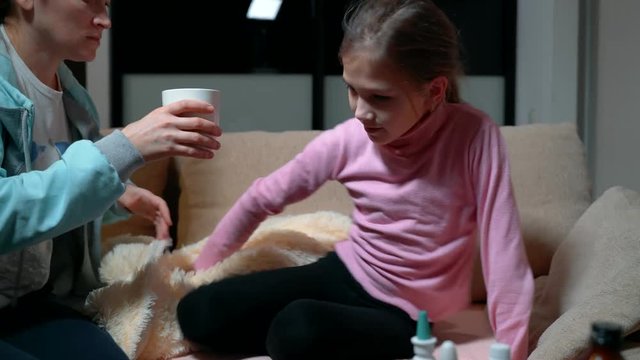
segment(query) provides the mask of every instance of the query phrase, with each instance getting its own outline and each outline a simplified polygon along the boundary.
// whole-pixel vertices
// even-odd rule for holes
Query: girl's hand
[[[170,238],[169,228],[172,224],[169,208],[165,200],[146,189],[127,183],[125,191],[122,196],[118,199],[118,204],[133,214],[138,215],[154,223],[156,234],[155,238],[164,240]]]

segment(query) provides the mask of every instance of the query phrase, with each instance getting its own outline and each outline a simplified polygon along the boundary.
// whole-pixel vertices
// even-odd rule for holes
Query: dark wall
[[[333,75],[342,74],[337,54],[342,35],[341,21],[349,0],[284,0],[276,21],[258,21],[245,19],[250,0],[210,0],[206,1],[184,0],[178,3],[160,0],[154,3],[153,15],[149,9],[149,3],[142,1],[112,2],[112,94],[114,119],[121,119],[122,75],[137,73],[232,73],[237,74],[263,72],[288,73],[311,73],[318,82],[325,74]],[[512,119],[515,65],[515,0],[436,0],[458,27],[463,45],[463,55],[467,73],[473,75],[492,75],[505,76],[506,83],[505,119]],[[314,113],[320,110],[321,100],[314,100]],[[322,91],[322,85],[314,83],[314,93]],[[314,114],[314,118],[321,118],[321,114]]]
[[[252,73],[256,67],[271,66],[276,71],[286,73],[303,73],[312,71],[312,52],[314,45],[312,41],[311,1],[285,0],[277,19],[272,22],[248,20],[245,15],[251,0],[205,1],[184,0],[177,6],[154,8],[153,19],[162,19],[162,23],[145,26],[143,19],[149,19],[148,4],[137,2],[114,2],[112,11],[113,25],[112,34],[113,54],[120,70],[129,73]]]

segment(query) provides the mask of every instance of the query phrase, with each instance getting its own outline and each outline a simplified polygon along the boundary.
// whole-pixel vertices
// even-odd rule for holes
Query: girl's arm
[[[513,360],[523,360],[527,359],[528,333],[528,325],[533,299],[533,279],[521,235],[520,220],[514,197],[510,175],[510,169],[504,141],[498,127],[492,123],[487,123],[481,129],[472,146],[471,166],[477,205],[477,217],[483,273],[487,289],[488,316],[497,340],[510,345]]]
[[[268,216],[282,212],[287,205],[300,201],[309,196],[328,180],[336,178],[336,172],[342,157],[342,149],[339,132],[336,128],[322,133],[308,144],[304,150],[283,166],[267,176],[256,180],[236,202],[225,216],[219,222],[213,232],[209,235],[203,248],[194,265],[196,270],[205,269],[215,264],[240,248],[262,221]]]

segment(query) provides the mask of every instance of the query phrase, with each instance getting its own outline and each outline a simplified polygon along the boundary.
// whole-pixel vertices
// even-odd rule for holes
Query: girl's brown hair
[[[415,79],[416,84],[423,84],[439,76],[446,76],[448,80],[446,99],[452,103],[460,102],[457,77],[463,72],[461,63],[457,29],[444,13],[431,0],[361,0],[350,7],[343,20],[344,37],[339,52],[340,59],[354,48],[365,48],[369,51],[376,49],[377,55],[388,59],[411,78]]]

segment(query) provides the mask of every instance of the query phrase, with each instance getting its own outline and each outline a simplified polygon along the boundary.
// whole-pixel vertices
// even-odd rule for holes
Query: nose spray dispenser
[[[416,335],[410,339],[413,345],[414,355],[412,360],[436,360],[434,353],[437,338],[432,335],[431,330],[426,311],[420,311],[418,315],[417,328]],[[510,360],[510,347],[502,343],[496,342],[491,345],[489,355],[489,360]],[[448,340],[443,342],[439,350],[439,360],[458,360],[457,351],[454,343]]]
[[[412,360],[435,360],[433,353],[434,351],[437,339],[432,336],[430,326],[427,317],[426,311],[420,311],[418,315],[417,329],[416,334],[411,340],[414,350],[414,355]]]

